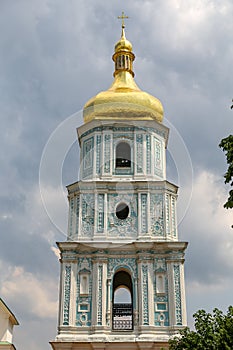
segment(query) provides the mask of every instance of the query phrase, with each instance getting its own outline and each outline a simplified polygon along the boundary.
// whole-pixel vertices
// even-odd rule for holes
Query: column
[[[77,278],[77,264],[73,262],[71,264],[71,272],[70,291],[70,320],[69,324],[72,326],[75,326],[76,322],[76,306],[77,288],[76,280]]]
[[[107,281],[107,314],[106,318],[107,326],[109,326],[110,328],[111,322],[111,278],[108,278]]]
[[[181,297],[181,301],[182,319],[182,323],[185,327],[187,324],[187,320],[186,305],[185,288],[184,271],[184,261],[182,261],[182,263],[180,265],[180,279]]]
[[[136,276],[134,279],[134,326],[138,326],[139,321],[138,317],[139,319],[139,305],[138,294],[139,296],[138,289],[138,279]]]
[[[175,310],[175,302],[174,291],[174,287],[173,268],[173,264],[172,262],[168,262],[167,265],[168,284],[168,291],[169,309],[169,320],[170,326],[172,326],[176,325]]]
[[[71,264],[69,263],[63,263],[62,274],[63,275],[62,278],[63,283],[62,290],[62,298],[61,325],[65,325],[66,326],[70,324],[70,298],[71,278]]]
[[[139,269],[139,319],[139,325],[142,326],[148,326],[149,324],[149,316],[148,289],[148,266],[146,262],[142,261],[140,261],[138,265]]]
[[[98,259],[98,261],[94,261],[93,264],[93,276],[96,276],[95,277],[93,281],[93,288],[92,301],[93,299],[92,308],[92,325],[95,327],[101,327],[106,326],[106,301],[107,295],[106,291],[107,271],[107,264],[102,259]]]
[[[154,302],[154,275],[153,266],[153,262],[152,260],[148,260],[147,262],[148,270],[148,305],[149,321],[149,325],[152,326],[154,325],[154,309],[155,311]]]
[[[97,324],[97,315],[98,297],[98,277],[97,279],[98,273],[98,261],[94,260],[93,263],[93,278],[92,295],[92,326],[94,326],[94,328]]]

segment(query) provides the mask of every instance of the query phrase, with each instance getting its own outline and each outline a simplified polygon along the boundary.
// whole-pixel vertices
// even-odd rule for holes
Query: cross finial
[[[125,16],[124,11],[122,11],[122,15],[117,17],[119,18],[117,19],[121,19],[122,21],[122,29],[126,27],[125,26],[124,20],[130,18],[127,16]]]

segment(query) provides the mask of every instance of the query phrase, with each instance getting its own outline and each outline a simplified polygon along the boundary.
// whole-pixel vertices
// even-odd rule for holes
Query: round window
[[[119,203],[117,206],[116,211],[116,215],[118,218],[119,219],[123,220],[127,218],[129,214],[129,208],[127,204],[123,203]]]

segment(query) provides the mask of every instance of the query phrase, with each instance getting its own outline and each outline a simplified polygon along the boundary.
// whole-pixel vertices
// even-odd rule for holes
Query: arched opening
[[[116,148],[116,167],[118,168],[131,167],[131,149],[130,145],[126,142],[119,142]]]
[[[113,299],[112,322],[112,326],[113,330],[133,330],[133,292],[131,276],[125,271],[119,271],[114,275],[113,282]]]

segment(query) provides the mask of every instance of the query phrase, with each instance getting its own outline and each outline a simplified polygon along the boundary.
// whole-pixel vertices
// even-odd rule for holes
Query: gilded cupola
[[[161,102],[155,97],[141,90],[137,85],[134,79],[133,64],[135,57],[134,53],[132,51],[132,44],[126,39],[125,32],[124,18],[128,18],[122,14],[122,31],[120,40],[116,43],[114,53],[112,57],[115,64],[115,70],[113,74],[114,80],[110,88],[106,91],[102,91],[88,101],[85,105],[83,111],[83,116],[85,124],[95,119],[122,120],[155,120],[162,123],[163,117],[163,108]]]

